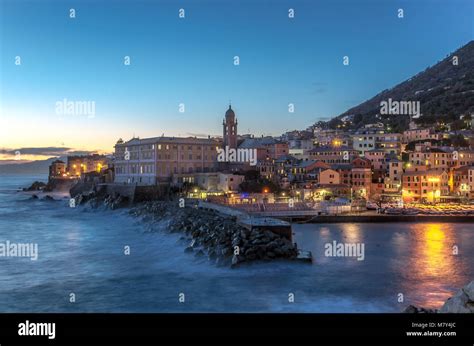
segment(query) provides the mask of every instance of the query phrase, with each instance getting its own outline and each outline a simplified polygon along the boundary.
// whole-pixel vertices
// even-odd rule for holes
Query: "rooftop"
[[[322,152],[341,151],[355,151],[352,147],[342,146],[340,147],[317,147],[313,149],[312,149],[308,152]]]
[[[116,146],[139,145],[151,144],[162,143],[166,143],[187,144],[217,144],[218,142],[216,139],[212,138],[183,137],[170,137],[160,136],[162,137],[142,138],[144,139],[137,138],[133,138],[130,140],[123,143],[117,143]]]
[[[256,148],[268,145],[272,145],[274,144],[281,143],[282,142],[272,137],[262,137],[260,138],[250,138],[244,139],[244,140],[239,146],[239,148]]]
[[[344,163],[342,164],[335,164],[331,165],[331,168],[335,170],[351,170],[352,168],[352,164],[348,163]]]

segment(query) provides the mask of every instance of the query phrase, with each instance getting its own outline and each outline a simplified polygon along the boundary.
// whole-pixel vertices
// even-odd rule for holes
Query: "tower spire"
[[[231,148],[237,148],[237,123],[234,112],[231,107],[231,103],[229,99],[229,109],[226,111],[225,116],[223,123],[223,138],[224,146],[228,146]]]

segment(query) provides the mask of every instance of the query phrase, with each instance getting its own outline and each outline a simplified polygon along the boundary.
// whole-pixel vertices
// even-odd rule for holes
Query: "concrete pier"
[[[203,201],[199,201],[198,206],[200,208],[213,210],[226,215],[237,217],[237,223],[250,230],[255,229],[271,231],[276,234],[281,235],[293,242],[291,223],[275,218],[266,217],[252,216],[240,210],[226,206]]]
[[[245,218],[238,218],[237,222],[241,225],[245,227],[250,230],[256,229],[261,230],[269,230],[276,234],[283,236],[293,242],[292,239],[292,228],[290,223],[277,219],[266,217],[254,217],[250,216]]]

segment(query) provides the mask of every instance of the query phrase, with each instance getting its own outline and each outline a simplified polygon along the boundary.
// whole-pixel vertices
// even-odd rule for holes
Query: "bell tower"
[[[227,145],[230,148],[237,149],[237,127],[238,123],[235,117],[235,114],[230,105],[225,114],[225,117],[223,121],[223,139],[224,149]]]

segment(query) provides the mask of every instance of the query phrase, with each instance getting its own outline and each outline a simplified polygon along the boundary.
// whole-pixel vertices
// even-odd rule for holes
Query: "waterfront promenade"
[[[386,208],[391,213],[379,213],[374,210],[368,210],[341,212],[348,209],[341,206],[332,206],[329,213],[327,208],[313,208],[301,202],[290,208],[287,203],[245,204],[220,204],[200,201],[200,207],[208,208],[217,210],[226,214],[235,216],[239,219],[256,220],[261,219],[272,220],[277,219],[292,222],[317,223],[334,223],[357,222],[372,223],[395,222],[435,222],[474,223],[474,206],[467,206],[463,209],[459,207],[455,208],[451,208],[443,206],[425,206],[419,209],[414,207],[406,208]]]

